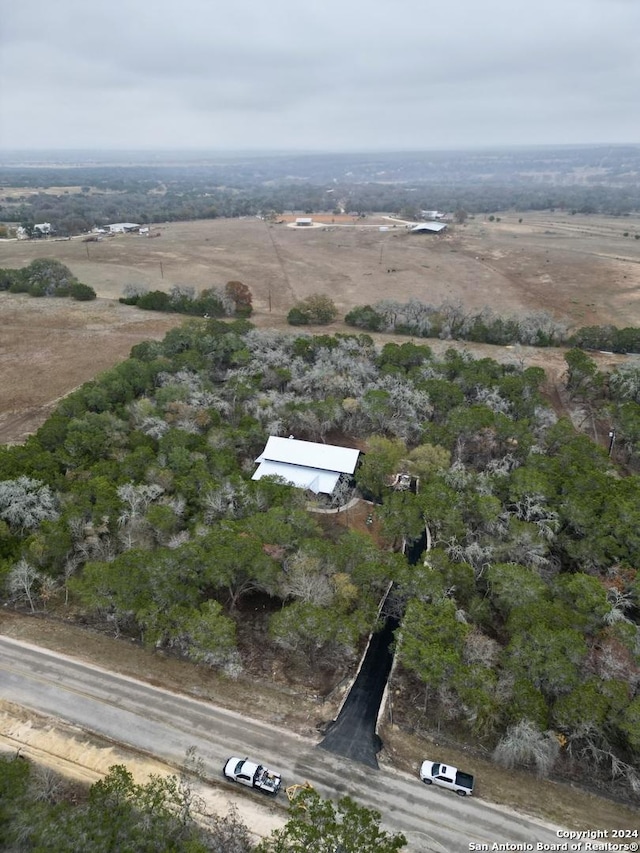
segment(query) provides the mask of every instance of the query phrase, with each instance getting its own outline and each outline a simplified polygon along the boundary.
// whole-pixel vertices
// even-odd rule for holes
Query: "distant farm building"
[[[431,222],[420,223],[413,226],[409,226],[410,233],[439,233],[447,227],[446,223],[429,221]]]
[[[297,217],[294,224],[298,227],[308,227],[313,225],[313,219],[309,217]]]
[[[113,234],[116,233],[126,233],[138,231],[140,229],[140,225],[135,223],[129,223],[125,222],[123,223],[117,223],[111,224],[107,226],[108,231]]]
[[[294,486],[317,493],[331,494],[342,474],[354,474],[359,454],[358,450],[320,443],[270,436],[263,452],[255,461],[260,465],[251,478],[257,481],[267,476],[277,475]]]
[[[421,210],[420,213],[423,219],[431,221],[442,220],[446,215],[436,210]]]

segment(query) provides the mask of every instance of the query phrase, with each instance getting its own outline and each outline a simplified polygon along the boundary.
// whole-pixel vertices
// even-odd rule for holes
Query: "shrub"
[[[384,319],[371,305],[363,305],[355,308],[345,316],[345,324],[373,331],[380,331],[384,326]]]
[[[10,285],[8,289],[10,293],[29,293],[30,289],[30,285],[28,281],[22,276],[16,276]]]
[[[183,313],[187,314],[192,313],[192,309],[195,293],[194,287],[174,285],[171,289],[169,295],[170,302],[167,310],[179,313]]]
[[[171,299],[168,293],[156,290],[148,293],[144,294],[138,298],[137,304],[139,308],[146,310],[167,311],[171,311]]]
[[[307,325],[309,322],[308,316],[298,307],[294,307],[288,312],[287,319],[288,323],[292,325]]]
[[[12,286],[20,281],[22,277],[21,270],[9,269],[0,269],[0,291],[4,291],[19,292],[14,290],[11,290]]]
[[[293,325],[301,325],[310,324],[327,325],[334,321],[339,313],[334,303],[329,297],[324,294],[313,294],[304,300],[298,303],[288,314],[288,322]]]
[[[69,288],[69,292],[72,299],[79,301],[91,301],[96,299],[96,293],[94,289],[88,285],[79,282],[75,282]]]
[[[558,741],[552,732],[543,732],[531,721],[523,719],[509,729],[494,751],[493,755],[495,762],[509,769],[519,766],[534,767],[539,777],[548,777],[558,755],[560,747]]]
[[[221,317],[226,315],[225,307],[221,299],[212,289],[204,290],[200,293],[200,297],[194,301],[194,314],[203,316],[207,315],[210,317]]]
[[[39,297],[45,297],[47,294],[47,290],[46,286],[44,282],[37,282],[28,287],[28,292],[30,296],[38,298]]]

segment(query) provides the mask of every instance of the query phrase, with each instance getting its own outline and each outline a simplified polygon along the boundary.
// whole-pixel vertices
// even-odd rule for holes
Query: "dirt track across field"
[[[65,263],[80,280],[94,287],[100,298],[91,304],[0,293],[0,442],[20,441],[41,424],[61,396],[126,357],[135,342],[162,337],[168,329],[183,322],[185,317],[144,312],[117,303],[127,283],[165,291],[178,284],[199,290],[239,279],[252,289],[255,311],[252,321],[260,327],[288,328],[285,315],[295,302],[317,291],[328,294],[344,315],[351,307],[389,298],[405,301],[412,297],[437,305],[448,300],[475,311],[487,306],[504,316],[545,310],[570,326],[612,323],[620,327],[640,325],[640,238],[640,217],[596,217],[547,212],[503,215],[499,223],[480,217],[437,235],[409,234],[403,224],[386,217],[329,217],[312,228],[270,224],[257,219],[212,220],[154,226],[155,239],[131,233],[88,243],[79,238],[65,241],[0,241],[0,267],[23,267],[36,258],[53,257]],[[559,351],[467,346],[468,350],[501,359],[522,359],[544,366],[557,378],[565,367]],[[321,331],[353,331],[338,323]],[[437,350],[451,344],[428,341]],[[620,359],[603,356],[609,364]]]

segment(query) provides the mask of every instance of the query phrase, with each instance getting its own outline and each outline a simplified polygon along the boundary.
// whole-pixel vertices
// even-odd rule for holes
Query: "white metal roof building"
[[[260,465],[251,478],[256,481],[266,476],[277,475],[297,487],[310,490],[316,493],[332,494],[341,473],[354,473],[359,454],[358,450],[320,443],[270,436],[263,452],[255,461]]]
[[[121,223],[115,223],[107,225],[108,230],[112,233],[124,233],[136,230],[140,228],[140,225],[136,223],[123,222]]]
[[[418,224],[414,226],[410,227],[410,233],[437,233],[443,230],[447,227],[446,223],[438,222],[430,222],[432,221]]]

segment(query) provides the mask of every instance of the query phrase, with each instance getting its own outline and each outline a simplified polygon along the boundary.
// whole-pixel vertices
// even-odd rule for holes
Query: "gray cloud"
[[[526,5],[509,0],[459,0],[454,4],[429,3],[424,0],[304,0],[236,1],[224,8],[207,0],[159,0],[152,4],[132,4],[123,0],[91,5],[77,0],[37,1],[3,9],[0,109],[0,147],[18,147],[334,149],[416,148],[492,144],[638,142],[640,137],[640,113],[638,109],[640,6],[635,0],[545,0]]]

